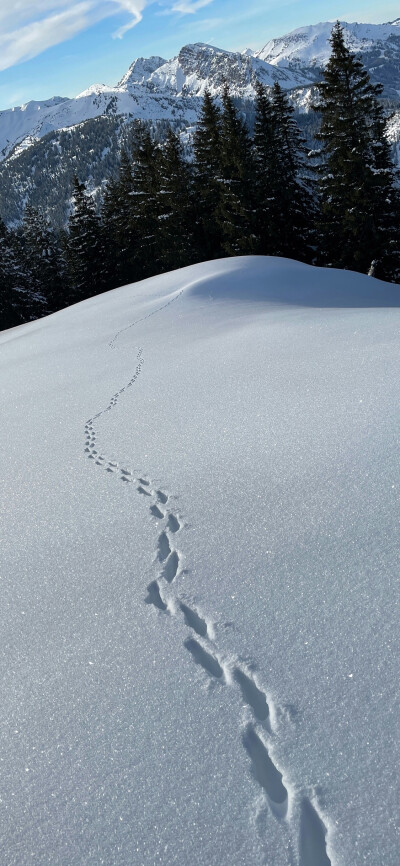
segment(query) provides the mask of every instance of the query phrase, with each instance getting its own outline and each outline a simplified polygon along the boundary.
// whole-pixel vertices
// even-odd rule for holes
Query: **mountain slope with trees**
[[[400,281],[400,200],[396,174],[385,135],[387,121],[380,101],[381,87],[371,84],[368,72],[346,47],[341,26],[337,24],[331,36],[332,51],[315,107],[320,119],[320,151],[308,154],[289,99],[277,82],[271,90],[258,83],[252,134],[225,85],[221,108],[207,90],[194,136],[193,159],[186,159],[181,139],[171,127],[158,142],[147,125],[135,123],[130,144],[122,150],[117,175],[105,186],[99,211],[83,181],[75,174],[71,194],[71,213],[66,231],[56,234],[45,214],[28,204],[22,225],[12,230],[3,224],[0,271],[3,275],[2,307],[5,324],[22,322],[112,288],[204,260],[255,253],[292,258],[309,263],[355,270],[393,282]]]
[[[314,147],[315,119],[309,105],[315,97],[315,85],[321,80],[330,52],[329,38],[332,24],[324,23],[296,31],[270,43],[258,54],[228,52],[203,43],[184,46],[177,57],[167,61],[160,57],[136,59],[116,87],[94,85],[72,100],[58,98],[0,112],[0,215],[8,225],[22,219],[23,206],[28,197],[34,207],[45,209],[54,224],[60,227],[66,223],[69,205],[69,190],[74,172],[88,182],[91,190],[98,196],[106,180],[116,173],[119,152],[125,143],[132,121],[147,122],[156,137],[169,124],[175,131],[187,129],[183,145],[191,144],[191,130],[199,119],[203,97],[207,89],[220,106],[225,84],[251,131],[254,121],[254,105],[258,82],[271,89],[276,81],[288,95],[310,149]],[[346,45],[361,53],[361,59],[370,74],[372,85],[382,81],[384,87],[381,97],[386,111],[395,113],[388,133],[395,162],[400,165],[400,22],[385,25],[343,24]],[[53,193],[56,185],[60,194]]]

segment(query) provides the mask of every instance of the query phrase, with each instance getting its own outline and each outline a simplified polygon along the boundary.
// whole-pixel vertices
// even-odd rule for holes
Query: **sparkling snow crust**
[[[1,861],[8,866],[105,864],[122,866],[262,866],[398,866],[398,681],[399,289],[353,273],[317,269],[283,259],[239,258],[205,263],[119,289],[0,335],[2,431],[1,566]]]

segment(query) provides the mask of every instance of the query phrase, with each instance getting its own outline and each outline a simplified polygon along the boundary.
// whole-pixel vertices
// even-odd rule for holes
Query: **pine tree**
[[[132,206],[133,184],[132,161],[124,147],[121,152],[118,175],[116,179],[110,179],[107,184],[104,196],[101,216],[103,232],[105,268],[104,275],[110,287],[115,287],[130,283],[136,279],[136,265],[135,261],[136,247],[136,239],[133,234],[132,227]]]
[[[104,269],[104,249],[100,221],[97,215],[92,201],[87,195],[84,183],[79,182],[78,178],[74,176],[73,187],[73,196],[74,210],[70,218],[65,252],[71,293],[70,302],[73,303],[95,295],[106,289]]]
[[[359,59],[346,48],[343,29],[338,21],[331,34],[332,54],[324,72],[324,81],[318,86],[320,98],[316,108],[322,116],[319,138],[322,144],[323,161],[320,170],[321,219],[320,230],[323,263],[333,266],[352,269],[366,273],[371,272],[371,261],[375,261],[373,271],[381,270],[388,278],[394,278],[396,269],[393,259],[398,246],[394,222],[398,205],[393,186],[394,170],[385,141],[385,120],[379,100],[383,88],[379,85],[372,85],[367,71]]]
[[[132,164],[132,159],[126,150],[122,148],[117,184],[117,194],[118,202],[117,211],[114,217],[115,223],[115,236],[118,253],[117,260],[118,285],[127,284],[135,280],[135,246],[136,238],[132,226],[132,197],[134,193],[134,184]]]
[[[276,234],[277,222],[277,200],[279,196],[279,189],[276,184],[276,180],[279,164],[279,156],[276,125],[271,102],[266,87],[257,81],[256,85],[255,118],[252,150],[253,154],[256,216],[255,232],[257,237],[256,244],[256,252],[263,255],[274,255],[278,246]]]
[[[15,270],[15,264],[12,250],[10,233],[6,227],[4,221],[0,218],[0,330],[12,327],[21,323],[13,307],[13,302],[12,291],[14,282]]]
[[[254,251],[255,237],[253,230],[254,222],[251,179],[252,175],[252,166],[250,140],[247,128],[237,112],[226,85],[223,94],[223,107],[221,123],[219,166],[219,177],[220,199],[216,215],[217,221],[221,230],[223,251],[228,255],[244,255]]]
[[[120,202],[118,182],[115,178],[109,178],[104,188],[103,199],[101,209],[101,228],[104,240],[104,272],[105,278],[110,289],[116,288],[126,282],[121,274],[121,269],[123,269],[123,258],[120,253],[119,240],[119,228]]]
[[[0,325],[2,329],[12,327],[39,318],[48,312],[45,298],[38,288],[33,285],[32,276],[24,258],[24,242],[22,229],[12,230],[7,229],[4,222],[0,219]]]
[[[133,162],[132,169],[133,179],[132,192],[130,198],[130,231],[135,244],[135,259],[136,279],[142,279],[153,275],[157,272],[157,264],[159,255],[158,195],[160,185],[159,168],[159,152],[148,129],[143,128],[138,134],[133,146]]]
[[[25,208],[22,228],[23,238],[24,267],[25,271],[29,275],[31,290],[40,294],[46,298],[47,312],[53,312],[64,306],[66,301],[63,276],[65,276],[61,252],[57,237],[48,220],[39,211],[28,204]]]
[[[159,169],[160,186],[159,186],[157,211],[158,221],[158,252],[157,257],[161,270],[167,271],[183,267],[195,262],[194,239],[193,232],[194,216],[192,192],[192,174],[189,165],[184,158],[179,137],[170,129],[165,144],[161,150]]]
[[[255,119],[253,145],[253,157],[255,169],[257,253],[284,256],[307,261],[312,257],[311,245],[313,220],[315,207],[311,193],[311,181],[307,175],[304,141],[293,115],[293,108],[277,82],[274,86],[270,97],[266,87],[259,82],[256,86]]]
[[[378,212],[379,218],[377,222],[378,257],[371,266],[375,277],[389,281],[400,282],[400,192],[397,182],[400,176],[394,166],[389,142],[386,133],[388,119],[384,116],[382,105],[376,100],[373,130],[374,154],[374,165],[373,176],[374,184],[373,195],[375,199],[375,208]]]
[[[199,260],[208,260],[223,256],[221,233],[216,218],[220,197],[220,187],[218,181],[220,174],[221,124],[221,113],[207,89],[204,94],[201,110],[194,137],[194,192],[196,203],[196,217],[195,224],[196,244]]]

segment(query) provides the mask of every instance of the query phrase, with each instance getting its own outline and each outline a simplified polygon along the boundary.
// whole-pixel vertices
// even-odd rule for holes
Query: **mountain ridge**
[[[30,101],[24,105],[0,111],[0,160],[9,158],[17,146],[21,148],[51,131],[71,127],[85,120],[104,115],[117,114],[145,119],[171,119],[172,112],[182,114],[178,101],[182,98],[194,99],[202,97],[206,88],[216,97],[220,96],[225,81],[229,81],[232,94],[240,99],[253,99],[256,79],[271,87],[276,79],[284,89],[290,91],[302,111],[307,109],[307,100],[296,99],[295,94],[312,86],[318,79],[330,53],[329,39],[332,22],[323,22],[316,25],[305,26],[268,42],[257,52],[233,52],[203,43],[185,44],[174,58],[168,59],[155,55],[148,58],[136,58],[116,85],[93,84],[73,98],[57,96],[41,101]],[[386,24],[379,25],[342,22],[349,47],[363,54],[363,61],[369,70],[372,80],[382,80],[386,96],[400,103],[400,18]],[[192,113],[187,119],[192,123],[195,119]],[[187,113],[188,106],[183,106],[183,115]],[[199,107],[194,104],[194,116]]]
[[[0,215],[10,224],[20,219],[25,201],[33,199],[36,206],[43,207],[52,215],[58,207],[58,201],[47,201],[44,188],[40,191],[43,154],[52,152],[53,185],[59,186],[59,172],[53,158],[65,161],[63,172],[66,179],[61,191],[65,218],[70,180],[79,161],[81,174],[84,161],[71,152],[72,139],[79,148],[80,132],[86,124],[93,141],[89,147],[88,170],[83,170],[82,179],[89,181],[89,189],[97,190],[115,168],[124,127],[134,120],[147,121],[155,128],[171,124],[178,130],[190,129],[196,123],[206,88],[219,101],[226,81],[240,109],[251,123],[256,82],[260,81],[270,88],[276,80],[288,94],[296,110],[298,119],[312,146],[312,118],[308,114],[314,88],[330,55],[331,21],[309,25],[266,43],[259,51],[232,52],[201,42],[184,45],[175,57],[169,60],[157,55],[136,58],[116,85],[93,84],[73,98],[58,96],[0,111],[0,178],[3,191],[0,195]],[[394,113],[390,126],[389,135],[396,161],[400,164],[400,19],[381,25],[343,23],[348,44],[357,50],[362,48],[361,57],[374,83],[383,82],[385,100]],[[108,136],[110,119],[113,126],[110,158],[104,161],[104,147],[98,148],[95,133],[104,125],[100,137]],[[71,141],[65,139],[64,131],[70,132]],[[68,147],[64,155],[60,142]],[[48,141],[49,149],[39,145]],[[62,224],[61,210],[57,224]]]

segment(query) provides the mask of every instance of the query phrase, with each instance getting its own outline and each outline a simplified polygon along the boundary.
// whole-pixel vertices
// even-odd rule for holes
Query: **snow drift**
[[[356,274],[316,269],[285,260],[241,257],[198,265],[104,294],[42,320],[0,334],[1,389],[3,410],[1,558],[3,700],[1,710],[1,847],[6,864],[154,864],[344,866],[369,863],[396,866],[399,854],[395,831],[399,787],[393,771],[398,755],[398,657],[395,586],[397,581],[399,311],[398,288]]]

